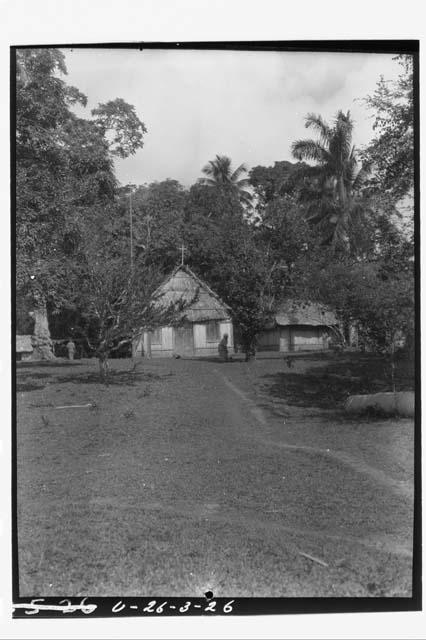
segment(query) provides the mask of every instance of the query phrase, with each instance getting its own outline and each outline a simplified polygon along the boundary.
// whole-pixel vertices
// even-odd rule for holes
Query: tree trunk
[[[252,361],[256,359],[256,352],[255,347],[251,345],[251,346],[245,349],[245,361],[247,362]]]
[[[152,356],[151,344],[152,332],[147,330],[144,334],[144,356],[149,360]]]
[[[42,306],[29,313],[34,318],[34,332],[32,338],[33,350],[33,358],[36,360],[54,360],[55,356],[53,350],[53,343],[51,339],[48,321],[46,306]]]
[[[390,367],[391,365],[391,376],[392,390],[395,395],[396,391],[395,372],[395,347],[394,343],[392,343],[391,348]]]

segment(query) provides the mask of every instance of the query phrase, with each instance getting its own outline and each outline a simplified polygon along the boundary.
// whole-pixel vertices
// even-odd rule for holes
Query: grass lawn
[[[133,372],[131,360],[113,360],[110,386],[99,384],[96,361],[17,364],[18,513],[20,596],[147,596],[201,596],[209,589],[217,596],[410,596],[413,504],[413,422],[407,419],[357,421],[343,414],[342,403],[348,393],[387,389],[386,369],[380,359],[360,355],[296,356],[290,369],[283,357],[261,357],[253,363],[194,360],[140,360]],[[398,372],[399,388],[412,388],[413,374],[408,363],[401,363]],[[57,408],[66,405],[87,405],[91,407]],[[320,559],[325,566],[301,554]]]

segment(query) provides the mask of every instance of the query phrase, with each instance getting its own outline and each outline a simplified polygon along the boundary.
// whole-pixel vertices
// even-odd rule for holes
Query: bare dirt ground
[[[209,589],[217,596],[411,596],[413,493],[413,421],[406,419],[347,419],[340,407],[346,393],[383,388],[386,382],[381,362],[362,356],[325,358],[320,356],[296,357],[290,368],[283,358],[260,358],[253,363],[192,360],[139,360],[134,371],[131,360],[113,360],[110,386],[99,384],[95,360],[47,364],[19,363],[17,372],[18,510],[20,595],[201,596]],[[413,384],[410,371],[401,371],[401,386]],[[87,405],[91,407],[58,408],[66,405]]]

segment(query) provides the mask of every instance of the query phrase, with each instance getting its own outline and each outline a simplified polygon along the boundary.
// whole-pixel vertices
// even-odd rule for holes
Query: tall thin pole
[[[132,205],[132,193],[130,190],[129,207],[130,229],[130,263],[131,269],[133,272],[133,226]]]

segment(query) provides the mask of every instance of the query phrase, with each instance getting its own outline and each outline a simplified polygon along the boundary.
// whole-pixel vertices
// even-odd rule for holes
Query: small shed
[[[280,304],[275,315],[258,337],[258,350],[265,350],[287,352],[328,349],[334,332],[338,328],[339,323],[333,311],[317,303],[303,303],[289,300]]]
[[[174,326],[161,326],[150,332],[145,331],[140,339],[134,342],[133,347],[134,356],[169,357],[178,356],[197,357],[217,355],[218,351],[218,345],[224,334],[228,334],[228,346],[232,348],[233,344],[233,327],[229,308],[210,287],[197,276],[193,272],[187,265],[179,265],[162,284],[156,293],[160,295],[162,306],[182,301],[188,303]]]
[[[32,359],[34,349],[32,343],[32,335],[16,335],[16,357],[18,361],[23,361]]]

